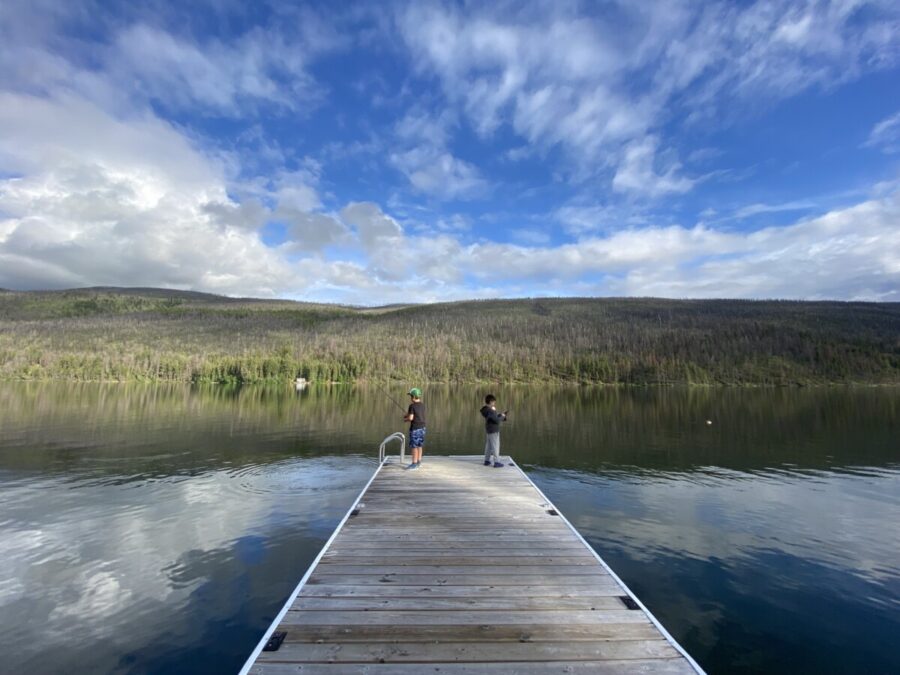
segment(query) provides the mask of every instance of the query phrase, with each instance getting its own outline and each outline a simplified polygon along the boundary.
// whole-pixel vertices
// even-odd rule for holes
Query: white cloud
[[[454,126],[453,118],[447,114],[432,115],[420,110],[408,112],[396,125],[395,133],[398,149],[390,154],[389,158],[392,165],[406,175],[412,186],[422,193],[447,200],[470,198],[482,194],[487,188],[487,183],[476,166],[453,155],[449,150],[450,127]]]
[[[576,205],[568,205],[558,208],[554,214],[555,219],[563,224],[567,232],[578,235],[597,231],[613,225],[618,225],[617,218],[618,211],[614,207],[593,205],[588,206]]]
[[[407,176],[411,184],[418,190],[424,193],[446,199],[464,199],[483,193],[488,185],[475,166],[444,151],[428,146],[421,146],[405,152],[392,154],[391,162]]]
[[[396,124],[396,136],[398,140],[409,142],[415,145],[427,142],[439,147],[445,146],[450,136],[450,128],[455,125],[453,117],[446,112],[438,114],[429,114],[420,109],[407,112]]]
[[[529,279],[533,280],[552,279],[577,279],[581,277],[626,272],[633,269],[713,254],[728,247],[733,236],[713,231],[702,227],[689,228],[673,227],[652,227],[620,231],[606,237],[585,238],[576,243],[544,248],[529,248],[506,244],[482,244],[469,246],[464,264],[470,273],[479,277],[490,277],[496,282],[500,280]]]
[[[174,127],[147,113],[131,118],[117,118],[82,100],[68,95],[57,100],[5,93],[0,95],[0,161],[14,175],[0,181],[0,286],[12,288],[53,288],[104,285],[158,286],[199,289],[227,294],[269,296],[301,293],[316,281],[285,258],[285,254],[316,255],[329,245],[348,243],[351,232],[336,216],[315,212],[322,205],[315,187],[317,166],[278,175],[267,186],[243,186],[253,195],[238,203],[229,196],[225,162],[203,152]],[[278,251],[260,242],[258,229],[271,219],[287,224],[289,241]]]
[[[184,137],[169,124],[150,114],[140,112],[123,120],[106,113],[95,105],[81,98],[65,95],[51,99],[11,93],[0,93],[0,126],[5,132],[0,138],[0,159],[6,171],[25,173],[72,164],[141,175],[140,191],[134,197],[147,205],[155,202],[161,197],[161,186],[171,184],[188,190],[205,189],[222,177],[223,170],[191,147]],[[80,176],[85,181],[74,186],[84,188],[89,187],[90,176]]]
[[[639,177],[650,177],[650,194],[679,194],[691,188],[691,182],[671,171],[653,175],[646,170],[648,149],[665,124],[683,117],[714,122],[724,103],[738,101],[741,108],[766,104],[815,86],[828,87],[870,70],[887,67],[900,61],[897,6],[877,1],[869,2],[763,0],[744,7],[725,2],[701,5],[679,1],[662,4],[621,3],[587,19],[577,6],[566,3],[549,3],[517,8],[483,5],[466,7],[466,12],[433,3],[410,3],[400,13],[398,25],[416,68],[424,74],[437,74],[449,103],[464,113],[479,133],[486,136],[506,124],[535,147],[562,146],[576,165],[575,176],[582,177],[586,166],[595,172],[617,167],[617,189],[647,193]],[[869,15],[866,21],[858,20],[863,11]]]
[[[279,22],[254,28],[226,37],[206,36],[199,38],[190,33],[190,25],[175,8],[157,8],[150,12],[139,6],[124,8],[117,17],[87,3],[76,0],[67,4],[8,3],[0,19],[0,85],[24,92],[52,95],[65,91],[119,112],[150,101],[161,109],[209,113],[235,117],[253,117],[264,104],[266,111],[279,110],[302,114],[320,102],[324,89],[307,71],[310,60],[343,44],[333,29],[308,10],[282,10]],[[87,28],[85,17],[97,13],[89,28],[99,34],[86,51],[82,32]]]
[[[221,224],[243,230],[255,231],[265,223],[270,212],[256,199],[250,199],[240,203],[229,201],[211,201],[202,206],[202,211]]]
[[[562,223],[566,232],[579,238],[600,232],[607,232],[625,228],[632,228],[648,225],[649,221],[644,210],[633,204],[626,207],[610,204],[585,204],[571,203],[556,210],[552,215],[555,220]]]
[[[520,161],[532,156],[533,150],[527,145],[523,145],[512,148],[505,153],[504,157],[510,161],[515,162]]]
[[[613,293],[673,297],[734,297],[757,298],[838,299],[889,301],[900,301],[900,206],[896,193],[886,198],[867,202],[783,227],[769,227],[750,233],[730,236],[714,249],[714,255],[674,255],[663,258],[657,266],[637,266],[607,288]]]
[[[838,0],[792,2],[788,0],[765,0],[739,7],[724,2],[706,6],[697,13],[682,11],[674,25],[665,27],[669,34],[657,33],[665,57],[658,62],[653,82],[666,96],[686,90],[688,105],[705,120],[722,111],[722,103],[735,101],[752,106],[764,105],[814,87],[830,87],[858,76],[865,71],[889,66],[897,62],[900,53],[895,36],[899,17],[895,6],[878,0],[857,2]]]
[[[202,43],[185,40],[157,27],[137,23],[119,32],[110,53],[107,68],[117,82],[127,83],[133,94],[141,94],[163,106],[171,108],[186,108],[207,107],[226,114],[241,116],[245,114],[247,102],[259,101],[298,111],[301,101],[308,105],[316,102],[320,93],[312,77],[307,75],[305,45],[288,42],[279,32],[254,30],[229,43],[213,40]]]
[[[298,181],[293,180],[281,181],[272,197],[278,202],[280,208],[307,212],[319,208],[321,204],[319,196],[316,190],[301,179]]]
[[[886,153],[896,153],[900,152],[900,110],[898,112],[886,118],[875,125],[870,133],[865,145],[869,147],[875,147],[879,148]]]
[[[332,287],[344,286],[345,298],[352,298],[351,302],[364,304],[392,302],[399,298],[403,301],[410,301],[407,295],[416,293],[416,289],[430,300],[451,296],[459,297],[468,291],[461,285],[462,273],[458,266],[461,244],[455,237],[445,234],[409,235],[395,219],[384,213],[378,205],[373,203],[350,203],[339,213],[344,222],[353,227],[364,255],[362,262],[349,264],[323,261],[316,269]]]
[[[367,251],[376,253],[397,246],[403,236],[403,230],[397,221],[383,213],[378,205],[373,203],[350,203],[341,212],[341,216],[345,222],[354,227],[363,246]]]
[[[289,225],[289,235],[290,239],[289,250],[305,253],[317,252],[328,246],[344,244],[349,241],[349,231],[341,221],[332,215],[320,213],[312,213],[291,209],[284,209],[280,208],[275,212],[274,217],[285,222]]]
[[[550,233],[546,230],[527,228],[520,228],[515,231],[513,235],[516,240],[527,246],[547,246],[550,242],[552,238]]]
[[[686,162],[693,164],[703,164],[708,162],[721,156],[723,153],[722,149],[711,147],[702,147],[692,151],[688,156]]]
[[[625,149],[623,159],[613,179],[613,189],[622,192],[629,192],[654,197],[670,194],[680,194],[690,190],[695,181],[679,175],[680,165],[676,162],[669,165],[661,172],[657,172],[656,152],[658,141],[655,137],[647,137],[628,145]]]
[[[135,285],[192,288],[232,294],[265,296],[300,292],[311,283],[277,252],[261,244],[256,230],[274,213],[289,223],[295,251],[314,252],[333,239],[336,227],[324,228],[327,216],[308,213],[321,205],[315,187],[315,167],[277,177],[275,184],[238,203],[228,195],[234,170],[226,156],[201,149],[195,141],[141,104],[147,98],[166,97],[170,104],[224,108],[241,100],[267,98],[270,92],[260,85],[265,72],[274,72],[255,61],[259,55],[251,41],[263,42],[265,35],[244,36],[238,48],[217,44],[208,54],[155,28],[137,27],[111,46],[98,45],[90,68],[69,56],[58,26],[67,12],[39,12],[22,22],[23,6],[3,6],[0,34],[0,152],[0,286],[16,288],[72,287],[90,285]],[[280,59],[276,37],[263,59]],[[134,56],[147,46],[151,52],[130,60],[115,50],[132,50]],[[133,85],[146,95],[134,97]],[[291,47],[299,60],[300,44]]]
[[[711,297],[900,300],[900,209],[897,192],[890,195],[787,226],[768,227],[749,233],[725,233],[700,225],[693,227],[640,227],[617,232],[605,237],[587,237],[576,243],[550,247],[525,247],[508,244],[475,244],[461,249],[455,263],[466,273],[495,285],[506,286],[525,281],[566,288],[576,284],[593,294],[674,297]]]
[[[464,232],[469,231],[472,227],[472,223],[471,219],[460,214],[453,214],[449,216],[440,218],[430,227],[422,226],[423,230],[430,231],[431,228],[441,232]]]
[[[228,198],[222,166],[213,158],[203,154],[167,123],[151,116],[120,120],[86,102],[70,97],[54,100],[0,93],[0,156],[4,166],[21,175],[0,181],[0,211],[5,215],[0,242],[0,286],[19,288],[101,285],[151,285],[203,289],[227,293],[272,295],[289,286],[290,271],[287,265],[260,242],[255,232],[247,227],[256,216],[253,206],[239,207]]]
[[[799,200],[777,204],[754,203],[740,208],[730,217],[734,219],[743,219],[762,214],[809,210],[815,208],[816,205],[812,202],[803,200]]]

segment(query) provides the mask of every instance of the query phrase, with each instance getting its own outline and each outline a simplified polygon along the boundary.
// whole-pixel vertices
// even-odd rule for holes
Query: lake
[[[402,428],[402,410],[377,388],[313,387],[299,394],[289,389],[5,382],[0,391],[0,672],[223,673],[236,672],[374,470],[380,439]],[[900,672],[900,388],[733,389],[658,389],[435,386],[424,388],[430,423],[425,454],[479,454],[483,441],[479,399],[491,390],[512,413],[502,434],[503,452],[511,455],[674,636],[710,672]],[[403,387],[391,387],[391,396],[404,402]]]

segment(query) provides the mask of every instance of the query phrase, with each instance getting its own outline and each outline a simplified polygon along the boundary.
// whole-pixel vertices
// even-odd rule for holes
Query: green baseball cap
[[[422,391],[418,388],[413,387],[415,388],[410,389],[408,393],[409,395],[417,398],[421,397]]]

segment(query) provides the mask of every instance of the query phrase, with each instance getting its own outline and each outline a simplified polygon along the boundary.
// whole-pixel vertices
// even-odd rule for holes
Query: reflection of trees
[[[425,388],[429,433],[425,454],[478,454],[483,446],[483,421],[477,412],[486,393],[497,394],[501,408],[510,408],[510,420],[503,430],[503,450],[521,462],[593,471],[616,467],[631,470],[692,470],[708,466],[753,470],[792,464],[809,469],[899,463],[894,449],[900,412],[900,396],[891,388],[735,389],[683,388],[583,388],[519,385],[494,386],[432,385]],[[0,467],[118,472],[126,469],[160,476],[217,467],[268,463],[295,456],[358,453],[374,458],[379,441],[390,433],[405,428],[395,404],[377,387],[313,386],[298,395],[291,386],[210,386],[20,382],[0,384]],[[393,388],[390,393],[400,399],[404,393]],[[130,467],[131,457],[142,466]]]

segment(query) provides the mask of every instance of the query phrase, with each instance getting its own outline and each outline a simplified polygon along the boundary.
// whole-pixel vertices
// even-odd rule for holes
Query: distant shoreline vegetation
[[[398,381],[424,383],[568,383],[609,385],[671,385],[780,386],[826,384],[900,384],[900,303],[570,298],[467,301],[427,305],[360,308],[277,300],[235,299],[193,292],[146,289],[95,288],[66,291],[0,292],[0,379],[103,381],[149,381],[237,383],[289,382],[300,376],[312,382],[353,383]]]

